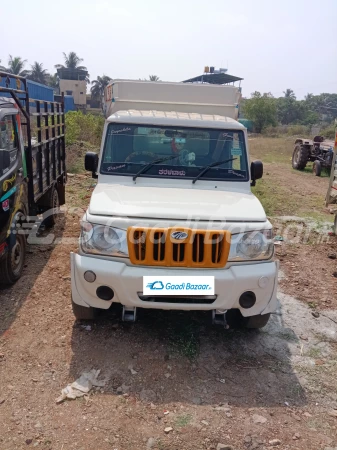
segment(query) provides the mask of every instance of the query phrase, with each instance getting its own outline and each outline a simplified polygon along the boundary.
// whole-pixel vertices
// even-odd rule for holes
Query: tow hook
[[[136,320],[136,307],[129,307],[123,306],[122,317],[122,321],[125,322],[135,322]]]
[[[227,310],[212,310],[212,323],[215,325],[220,325],[224,327],[225,329],[229,329],[229,326],[226,320],[226,316]]]

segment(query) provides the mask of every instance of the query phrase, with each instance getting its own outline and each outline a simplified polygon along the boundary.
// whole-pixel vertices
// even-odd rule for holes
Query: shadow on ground
[[[227,330],[210,325],[208,313],[144,310],[139,311],[137,322],[131,325],[119,322],[120,312],[117,307],[104,320],[91,323],[91,329],[85,329],[87,324],[75,322],[72,335],[72,348],[73,354],[69,375],[70,379],[76,379],[82,371],[93,368],[101,370],[101,374],[109,380],[103,391],[107,394],[128,393],[146,402],[162,403],[179,402],[195,404],[216,404],[229,402],[233,405],[250,407],[261,406],[267,407],[289,405],[300,406],[306,404],[306,397],[291,364],[291,353],[289,345],[296,345],[298,339],[293,330],[284,326],[281,314],[272,315],[268,325],[260,331],[236,329]]]
[[[48,262],[55,247],[54,243],[55,239],[61,240],[65,226],[65,218],[61,215],[54,229],[42,231],[39,235],[28,239],[29,244],[27,244],[26,257],[23,273],[20,279],[12,286],[0,285],[0,336],[6,333],[9,329],[14,321],[22,306],[25,302],[31,300],[30,295],[34,296],[33,290],[34,284]]]

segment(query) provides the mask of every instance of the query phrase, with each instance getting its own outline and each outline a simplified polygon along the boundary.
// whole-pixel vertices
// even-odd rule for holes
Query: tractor
[[[313,140],[300,138],[296,139],[292,159],[292,167],[297,170],[304,170],[308,162],[313,162],[312,172],[317,176],[320,176],[323,168],[330,174],[332,162],[334,143],[333,141],[325,140],[323,136],[315,136]]]

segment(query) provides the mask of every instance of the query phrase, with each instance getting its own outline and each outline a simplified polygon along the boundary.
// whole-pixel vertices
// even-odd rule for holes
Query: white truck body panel
[[[231,86],[204,84],[161,82],[138,81],[130,80],[113,80],[107,87],[105,91],[104,102],[104,111],[106,118],[120,110],[145,110],[149,111],[153,110],[196,113],[204,114],[219,115],[236,119],[238,118],[238,107],[241,94],[239,88]]]
[[[182,184],[176,187],[145,186],[141,184],[118,184],[98,183],[92,195],[88,211],[90,215],[128,217],[169,219],[184,220],[188,218],[201,220],[234,221],[240,222],[245,221],[266,222],[266,215],[260,202],[252,193],[232,192],[220,190],[211,191],[203,189],[196,184],[194,189],[190,188],[192,182],[186,183],[184,188]]]

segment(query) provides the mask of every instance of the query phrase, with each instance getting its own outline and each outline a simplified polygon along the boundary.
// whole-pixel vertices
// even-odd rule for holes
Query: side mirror
[[[90,171],[92,172],[92,176],[93,178],[97,178],[97,174],[98,162],[98,156],[96,153],[92,152],[87,152],[85,156],[85,170]]]
[[[251,186],[255,186],[256,182],[256,180],[262,178],[263,174],[263,165],[262,161],[256,160],[251,163]]]

